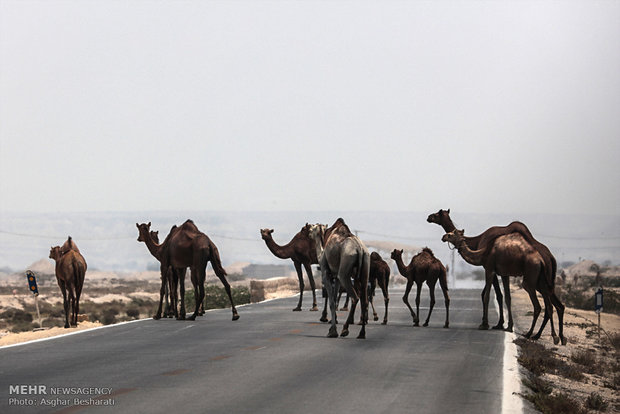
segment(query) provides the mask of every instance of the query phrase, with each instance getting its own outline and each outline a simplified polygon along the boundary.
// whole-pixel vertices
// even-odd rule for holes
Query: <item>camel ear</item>
[[[150,228],[151,224],[151,222],[149,222],[147,226]]]
[[[136,222],[136,227],[139,228],[139,224],[137,223]]]
[[[449,210],[448,208],[446,212],[449,214],[450,212],[450,207]]]
[[[272,234],[274,231],[274,229],[270,229],[269,232],[269,234]]]
[[[402,255],[404,250],[402,249],[401,249],[400,252]]]

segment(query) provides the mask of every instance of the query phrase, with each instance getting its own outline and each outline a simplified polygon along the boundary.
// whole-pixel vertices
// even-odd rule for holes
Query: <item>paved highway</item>
[[[514,369],[503,365],[507,333],[476,330],[482,316],[479,290],[452,290],[450,329],[442,328],[445,316],[443,298],[438,298],[429,328],[414,327],[401,299],[403,290],[391,289],[390,319],[387,327],[371,321],[366,340],[355,339],[360,327],[352,326],[349,338],[326,339],[328,325],[318,322],[319,312],[291,312],[297,298],[282,299],[238,308],[241,319],[232,323],[229,310],[212,311],[195,321],[144,320],[28,344],[0,349],[0,412],[121,412],[144,413],[167,412],[198,413],[320,413],[324,412],[395,413],[509,413],[522,411],[518,397],[511,396],[510,384],[514,384]],[[421,310],[423,321],[429,309],[424,306]],[[383,303],[376,308],[382,318]],[[423,296],[422,305],[428,305],[428,296]],[[339,320],[345,320],[345,312],[339,312]]]

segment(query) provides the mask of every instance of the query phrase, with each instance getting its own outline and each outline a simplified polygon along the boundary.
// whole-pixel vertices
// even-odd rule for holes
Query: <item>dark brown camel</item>
[[[191,220],[188,220],[172,232],[161,245],[156,245],[149,236],[150,224],[137,225],[140,235],[138,240],[146,243],[150,252],[154,251],[161,255],[160,259],[162,274],[169,266],[176,273],[179,281],[179,291],[181,302],[181,306],[179,318],[185,319],[184,298],[184,269],[189,267],[191,271],[191,280],[194,287],[196,304],[194,314],[187,319],[194,320],[199,313],[199,309],[204,297],[204,284],[206,277],[206,266],[210,260],[216,275],[223,284],[230,301],[234,320],[238,320],[239,316],[233,302],[230,286],[226,279],[226,273],[221,264],[218,250],[214,243],[204,233],[200,232]]]
[[[178,304],[177,287],[178,279],[175,272],[169,267],[166,272],[164,277],[162,277],[162,286],[164,290],[165,306],[163,312],[163,317],[166,318],[178,317],[177,302]],[[159,231],[150,231],[151,238],[156,245],[160,243],[158,235]],[[178,227],[174,226],[172,227],[171,232],[175,230]],[[159,319],[160,317],[154,317],[154,319]],[[160,302],[161,300],[161,290],[160,292]]]
[[[70,236],[65,244],[71,246],[75,246],[75,249],[67,249],[64,254],[61,252],[62,248],[58,246],[52,247],[50,250],[49,258],[55,260],[55,272],[58,284],[61,290],[63,297],[63,304],[65,312],[65,328],[72,326],[77,326],[77,316],[79,313],[79,302],[87,268],[86,261],[77,249]]]
[[[385,262],[377,252],[372,252],[370,256],[370,264],[369,281],[370,285],[369,294],[369,301],[373,311],[373,317],[374,321],[378,321],[378,316],[373,303],[373,298],[377,284],[380,288],[384,298],[385,308],[385,312],[382,324],[387,324],[388,318],[388,311],[389,297],[388,288],[390,273],[389,265]]]
[[[478,236],[470,237],[465,236],[464,239],[468,247],[473,250],[477,250],[486,245],[499,236],[516,232],[521,234],[529,244],[535,248],[541,255],[545,262],[546,275],[549,285],[553,286],[557,268],[557,264],[555,258],[547,247],[535,239],[525,224],[518,221],[513,221],[507,226],[494,226],[489,228]],[[449,233],[455,230],[456,228],[450,217],[450,209],[446,210],[441,209],[436,213],[430,214],[426,222],[438,224],[444,229],[445,233]],[[503,298],[498,279],[495,275],[492,282],[499,308],[499,321],[492,329],[503,329],[504,320],[503,311]]]
[[[469,248],[465,240],[464,230],[455,230],[442,236],[442,241],[451,243],[456,246],[462,258],[470,264],[485,267],[486,282],[483,292],[483,319],[479,329],[488,329],[488,308],[490,285],[495,275],[501,275],[502,279],[508,312],[508,326],[505,330],[512,332],[513,324],[509,278],[511,276],[523,276],[522,286],[528,293],[534,309],[534,314],[531,329],[524,335],[529,338],[533,332],[541,308],[536,295],[536,289],[542,294],[545,304],[545,317],[539,331],[532,339],[538,339],[548,320],[550,321],[553,339],[556,344],[561,340],[563,345],[567,344],[563,334],[563,320],[564,306],[555,295],[553,287],[548,285],[546,275],[545,262],[540,253],[526,240],[524,236],[517,232],[497,237],[484,247],[475,251]],[[555,333],[552,317],[552,306],[555,306],[559,321],[559,340]]]
[[[293,238],[290,242],[282,246],[278,245],[272,238],[273,229],[260,229],[261,237],[265,242],[269,250],[277,257],[281,259],[292,259],[298,277],[300,293],[297,307],[293,311],[302,311],[303,292],[305,288],[302,271],[302,266],[305,268],[312,291],[313,303],[311,311],[318,311],[315,288],[316,290],[315,282],[313,277],[311,265],[318,263],[314,242],[310,238],[308,234],[310,225],[306,224]]]
[[[414,326],[419,326],[419,314],[420,294],[424,281],[427,285],[430,293],[430,309],[426,320],[422,326],[428,326],[435,302],[435,298],[434,291],[436,282],[439,281],[444,297],[446,312],[446,316],[444,328],[449,328],[449,310],[450,300],[448,292],[446,269],[442,263],[434,256],[432,251],[428,248],[424,248],[423,250],[412,258],[409,264],[406,267],[402,259],[403,250],[394,249],[390,257],[396,262],[399,272],[403,276],[407,279],[407,283],[403,301],[409,309],[413,318]],[[415,281],[417,287],[416,302],[416,309],[417,313],[413,311],[409,303],[408,298],[411,288]]]

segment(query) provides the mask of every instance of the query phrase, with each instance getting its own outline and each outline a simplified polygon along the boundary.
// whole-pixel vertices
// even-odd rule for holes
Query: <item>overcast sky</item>
[[[257,210],[395,210],[432,211],[445,207],[468,212],[618,214],[620,199],[620,2],[612,1],[244,1],[0,1],[0,211]]]

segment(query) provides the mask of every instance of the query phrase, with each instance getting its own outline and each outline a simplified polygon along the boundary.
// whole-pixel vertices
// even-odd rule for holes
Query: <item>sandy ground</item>
[[[87,322],[80,322],[77,327],[69,328],[56,327],[39,331],[35,331],[16,333],[11,333],[0,337],[0,346],[10,345],[39,339],[52,337],[69,333],[101,326],[101,323]]]
[[[571,355],[580,351],[589,350],[595,353],[598,364],[618,364],[620,356],[617,352],[610,348],[609,343],[605,338],[606,334],[601,332],[602,340],[606,347],[600,345],[598,335],[587,335],[587,331],[597,330],[598,322],[597,314],[593,311],[580,310],[567,307],[565,311],[564,324],[564,335],[568,341],[567,346],[554,345],[549,326],[546,327],[539,341],[547,348],[553,349],[563,360],[570,361]],[[586,382],[576,381],[554,375],[545,374],[544,378],[552,383],[557,390],[567,393],[580,401],[585,401],[592,391],[600,394],[604,399],[610,402],[610,406],[607,412],[619,412],[616,407],[620,407],[620,398],[618,392],[603,386],[605,380],[611,381],[612,378],[604,379],[594,375],[583,373],[586,377]],[[533,308],[526,291],[514,285],[511,288],[513,316],[515,324],[515,333],[522,334],[529,330],[532,320],[531,312]],[[601,313],[601,328],[609,334],[620,332],[620,316],[611,314]],[[538,328],[542,319],[541,313],[534,333]],[[539,300],[544,309],[543,300],[539,295]],[[557,314],[553,313],[555,318],[557,331]]]

